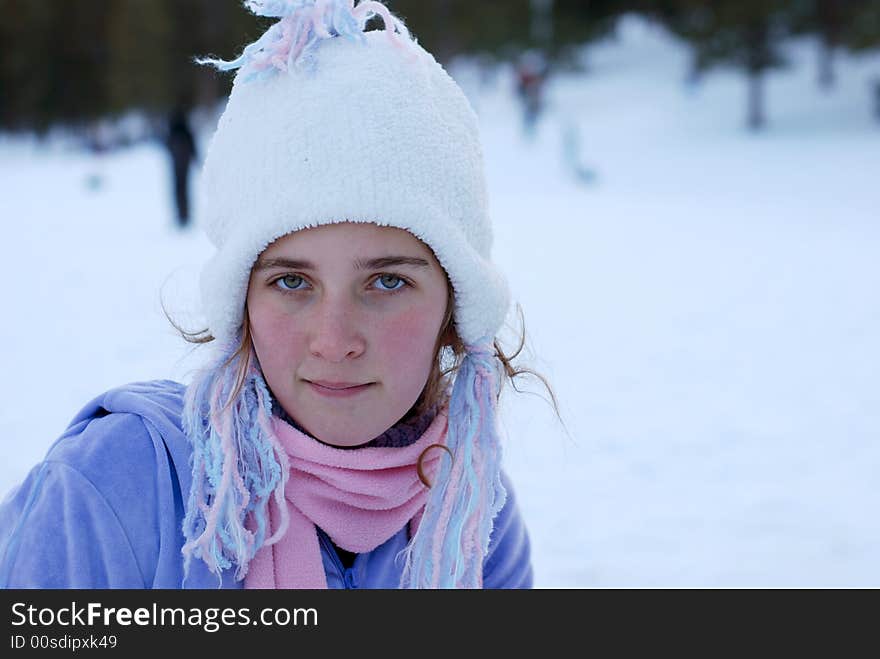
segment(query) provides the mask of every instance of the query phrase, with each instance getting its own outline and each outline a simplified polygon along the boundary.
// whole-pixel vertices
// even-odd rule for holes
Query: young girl
[[[248,3],[256,13],[281,19],[234,62],[212,62],[222,69],[239,69],[234,88],[210,147],[200,184],[203,221],[217,251],[202,272],[201,293],[209,330],[186,337],[212,346],[212,359],[188,387],[169,381],[138,383],[111,390],[88,404],[0,509],[0,585],[7,587],[86,588],[365,588],[530,587],[532,580],[528,537],[502,466],[495,420],[500,374],[517,375],[495,340],[509,307],[507,285],[489,257],[492,239],[476,117],[458,86],[381,3],[338,0],[267,0]],[[373,15],[384,21],[384,30],[363,31]]]

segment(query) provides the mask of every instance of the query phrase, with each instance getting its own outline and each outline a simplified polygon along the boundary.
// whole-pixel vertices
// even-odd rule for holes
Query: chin
[[[347,448],[359,446],[367,443],[387,430],[386,428],[373,432],[368,428],[361,426],[355,429],[343,428],[326,428],[310,434],[323,443],[334,446]]]

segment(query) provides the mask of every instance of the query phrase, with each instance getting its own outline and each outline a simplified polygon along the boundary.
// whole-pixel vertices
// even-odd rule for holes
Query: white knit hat
[[[505,279],[490,259],[492,238],[477,118],[462,91],[437,61],[411,38],[402,23],[377,2],[362,2],[356,9],[352,0],[271,0],[248,3],[255,13],[282,18],[235,62],[212,62],[222,68],[240,68],[231,95],[209,147],[200,184],[200,213],[209,238],[218,249],[201,273],[202,302],[211,335],[225,343],[236,335],[242,320],[250,271],[259,254],[277,238],[299,229],[343,221],[372,223],[406,229],[429,246],[446,272],[457,296],[454,317],[458,334],[467,345],[490,342],[503,323],[510,301]],[[384,19],[387,29],[363,32],[364,24],[376,13]]]

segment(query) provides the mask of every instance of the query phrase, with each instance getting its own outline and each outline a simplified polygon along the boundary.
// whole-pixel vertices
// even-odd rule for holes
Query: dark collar
[[[398,448],[408,446],[416,442],[430,425],[438,413],[436,405],[418,417],[410,412],[388,430],[364,444],[351,447],[336,447],[339,448],[394,447]],[[289,416],[280,404],[273,397],[273,404],[272,409],[273,415],[292,426],[307,436],[313,437],[299,425],[293,418]]]

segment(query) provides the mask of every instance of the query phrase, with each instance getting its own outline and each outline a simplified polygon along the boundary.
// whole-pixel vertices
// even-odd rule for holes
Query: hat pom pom
[[[211,65],[222,71],[241,69],[246,81],[270,77],[280,72],[288,72],[300,67],[313,71],[315,67],[315,51],[323,41],[340,36],[356,41],[364,42],[364,29],[368,21],[377,15],[382,18],[386,32],[394,44],[402,48],[405,44],[398,36],[398,32],[407,41],[413,41],[404,23],[390,12],[381,2],[371,0],[355,5],[355,0],[246,0],[245,4],[255,15],[280,19],[255,42],[247,46],[239,57],[231,61],[209,58],[197,59],[198,63]]]

